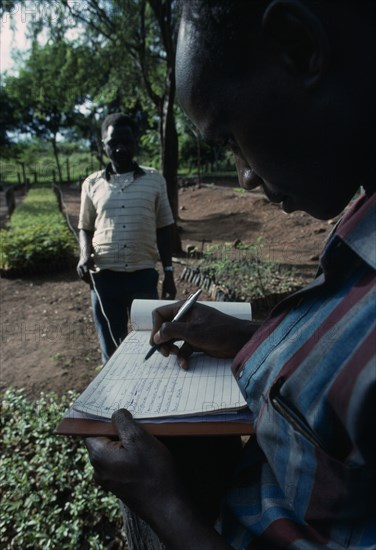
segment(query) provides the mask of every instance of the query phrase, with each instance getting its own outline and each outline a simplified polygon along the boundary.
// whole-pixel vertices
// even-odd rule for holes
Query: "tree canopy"
[[[103,152],[99,132],[100,123],[107,113],[121,110],[132,116],[139,126],[143,150],[150,155],[149,162],[155,165],[156,159],[167,182],[168,193],[175,220],[178,216],[177,172],[178,168],[178,128],[185,136],[181,140],[183,156],[193,158],[197,162],[206,161],[213,164],[221,153],[201,146],[199,137],[191,128],[175,102],[175,58],[178,17],[176,0],[87,0],[80,2],[57,0],[51,3],[34,2],[30,14],[30,2],[9,0],[2,3],[1,10],[3,17],[7,16],[11,25],[11,14],[22,15],[28,22],[29,35],[32,39],[32,47],[29,56],[20,67],[18,76],[6,76],[0,102],[11,102],[15,117],[6,121],[6,127],[10,129],[15,124],[18,130],[49,141],[53,148],[59,175],[58,136],[63,135],[74,141],[85,137],[101,162]],[[5,145],[7,133],[0,135]],[[158,159],[155,154],[156,144],[159,151]]]

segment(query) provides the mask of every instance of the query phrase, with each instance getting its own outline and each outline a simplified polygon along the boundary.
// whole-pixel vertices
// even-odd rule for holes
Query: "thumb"
[[[145,433],[134,421],[132,415],[128,410],[124,409],[119,410],[114,412],[112,416],[112,421],[118,433],[120,441],[124,447],[131,445]]]

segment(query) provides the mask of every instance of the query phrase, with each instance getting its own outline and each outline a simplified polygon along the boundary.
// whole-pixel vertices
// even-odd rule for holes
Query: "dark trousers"
[[[93,311],[93,316],[99,340],[103,364],[107,361],[127,334],[128,319],[130,307],[134,299],[158,299],[157,285],[158,281],[158,272],[154,269],[146,269],[133,272],[119,272],[107,270],[103,270],[93,274],[94,286],[91,291],[91,296]]]

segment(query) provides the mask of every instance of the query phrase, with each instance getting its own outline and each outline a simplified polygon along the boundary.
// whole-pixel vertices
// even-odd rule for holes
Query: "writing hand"
[[[258,327],[258,324],[238,319],[220,312],[215,309],[202,304],[195,304],[182,321],[170,323],[183,301],[172,305],[163,306],[153,311],[153,327],[150,342],[160,345],[159,350],[165,357],[172,353],[177,356],[180,367],[184,369],[188,369],[188,359],[193,351],[202,351],[212,356],[222,358],[233,358],[249,339]],[[182,339],[184,343],[180,349],[173,343]]]

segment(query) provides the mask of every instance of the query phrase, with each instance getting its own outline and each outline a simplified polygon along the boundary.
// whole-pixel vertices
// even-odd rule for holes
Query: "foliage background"
[[[93,473],[85,446],[81,440],[53,435],[53,430],[75,397],[72,391],[62,398],[53,393],[41,394],[39,400],[32,402],[27,400],[23,391],[10,389],[2,395],[0,480],[1,500],[0,531],[0,545],[4,548],[90,548],[97,549],[126,547],[121,531],[121,518],[118,500],[112,495],[106,494],[92,481]]]
[[[6,229],[0,229],[1,254],[0,259],[0,269],[11,270],[37,269],[47,265],[50,270],[54,263],[57,267],[66,269],[74,264],[77,244],[69,228],[63,215],[58,208],[57,196],[52,189],[32,188],[24,200],[14,213]],[[23,275],[21,270],[17,275]]]

